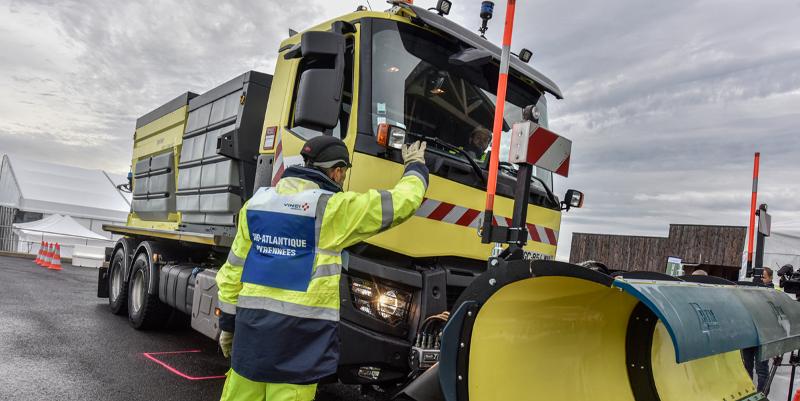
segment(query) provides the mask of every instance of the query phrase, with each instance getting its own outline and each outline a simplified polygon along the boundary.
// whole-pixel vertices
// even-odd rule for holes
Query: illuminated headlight
[[[350,277],[352,301],[356,309],[373,317],[382,320],[391,325],[396,325],[405,321],[407,316],[412,296],[410,292],[397,288],[395,288],[372,281],[355,277]]]

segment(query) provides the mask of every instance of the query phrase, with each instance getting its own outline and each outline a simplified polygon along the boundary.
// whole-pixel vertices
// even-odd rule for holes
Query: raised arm
[[[403,175],[394,188],[387,190],[370,190],[364,193],[348,192],[334,194],[328,199],[322,224],[326,229],[325,238],[320,238],[320,248],[339,251],[399,224],[413,216],[421,204],[428,186],[428,170],[424,163],[425,144],[418,143],[403,148],[403,155],[406,167]]]

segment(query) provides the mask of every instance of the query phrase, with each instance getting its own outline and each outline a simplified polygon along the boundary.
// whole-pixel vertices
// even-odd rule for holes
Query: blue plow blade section
[[[705,284],[651,280],[632,280],[616,279],[613,285],[635,297],[649,308],[665,326],[673,342],[677,364],[709,356],[746,348],[758,347],[759,359],[763,360],[796,349],[800,348],[800,304],[785,294],[770,288]]]

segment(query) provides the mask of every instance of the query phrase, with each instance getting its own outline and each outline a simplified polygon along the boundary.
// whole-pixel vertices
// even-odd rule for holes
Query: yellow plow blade
[[[793,326],[800,326],[800,304],[771,289],[689,283],[665,276],[662,280],[632,280],[616,279],[578,266],[548,261],[500,261],[465,290],[445,329],[438,372],[443,398],[448,401],[562,400],[582,401],[754,401],[767,399],[757,392],[744,368],[740,353],[743,348],[758,348],[763,359],[787,350],[799,340]],[[763,315],[772,308],[772,318]]]

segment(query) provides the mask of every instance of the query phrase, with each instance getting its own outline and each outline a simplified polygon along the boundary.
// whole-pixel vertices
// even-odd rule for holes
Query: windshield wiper
[[[483,171],[470,155],[463,149],[440,139],[436,137],[430,137],[410,132],[407,131],[407,134],[428,142],[431,142],[451,150],[457,151],[464,156],[472,167],[475,173],[480,179],[483,184],[486,184],[486,178],[483,174]],[[544,189],[548,200],[555,206],[559,206],[559,203],[554,194],[543,180],[534,174],[531,174],[531,177],[540,183]],[[505,168],[510,172],[516,174],[517,171],[510,162],[500,162],[500,167]]]
[[[428,142],[434,143],[450,150],[458,152],[465,157],[468,162],[471,166],[474,172],[478,177],[482,184],[486,184],[486,178],[483,174],[483,170],[481,168],[469,154],[463,149],[440,139],[436,137],[430,137],[410,132],[407,131],[407,134],[421,139]]]
[[[534,174],[531,174],[531,177],[539,182],[545,190],[548,200],[555,206],[561,206],[554,194],[542,179]],[[501,169],[505,169],[509,172],[516,174],[517,173],[517,169],[513,167],[512,163],[500,161],[499,166]]]

